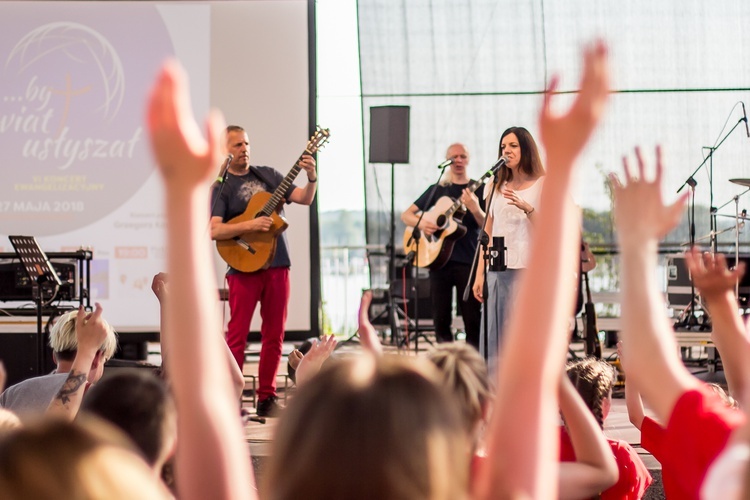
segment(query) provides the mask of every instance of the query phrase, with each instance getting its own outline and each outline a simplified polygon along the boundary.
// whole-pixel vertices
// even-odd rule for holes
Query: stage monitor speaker
[[[26,379],[37,376],[37,363],[38,355],[37,350],[36,333],[20,333],[0,332],[0,359],[3,363],[6,371],[7,376],[6,387],[16,384]]]
[[[414,279],[410,277],[406,279],[405,287],[403,279],[396,279],[391,285],[390,290],[397,303],[405,310],[410,318],[414,318],[414,297],[415,293],[414,286]],[[432,320],[432,303],[429,278],[418,278],[417,283],[418,289],[417,293],[418,297],[418,314],[420,320],[428,319]],[[404,291],[406,295],[404,298]]]
[[[671,308],[682,308],[686,307],[690,304],[691,292],[691,278],[686,266],[684,254],[671,254],[667,256],[666,264],[667,278],[667,300]],[[750,303],[750,273],[745,273],[739,284],[739,294],[738,301],[740,307],[747,308]],[[735,258],[734,254],[724,254],[727,260],[727,264],[730,268],[735,266]],[[744,262],[746,266],[750,267],[750,256],[744,254],[740,254],[739,261]],[[697,287],[694,292],[698,294]]]
[[[409,106],[381,106],[370,108],[370,138],[369,163],[375,163],[402,164],[409,163]]]

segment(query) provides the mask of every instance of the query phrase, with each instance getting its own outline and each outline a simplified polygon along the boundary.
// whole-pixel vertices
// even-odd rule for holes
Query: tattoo
[[[72,369],[68,377],[55,398],[61,401],[63,405],[67,405],[71,401],[70,397],[78,391],[86,382],[86,374],[82,372],[78,372]]]

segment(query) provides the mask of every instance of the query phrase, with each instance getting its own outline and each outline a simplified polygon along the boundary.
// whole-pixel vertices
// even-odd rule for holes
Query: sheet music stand
[[[9,236],[9,240],[14,248],[32,283],[33,296],[37,311],[37,375],[43,375],[45,353],[44,338],[42,325],[43,299],[42,285],[51,281],[55,288],[54,296],[61,285],[61,280],[52,266],[47,256],[42,250],[33,236]]]

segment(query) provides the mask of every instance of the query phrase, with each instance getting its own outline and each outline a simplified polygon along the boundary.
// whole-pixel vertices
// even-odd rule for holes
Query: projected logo
[[[42,236],[63,233],[89,225],[112,212],[133,196],[154,171],[143,126],[143,116],[146,94],[159,64],[174,51],[163,22],[153,7],[142,9],[131,6],[128,15],[119,16],[111,10],[77,9],[73,20],[39,23],[37,16],[25,16],[37,21],[35,26],[19,27],[12,23],[11,35],[3,26],[0,45],[8,51],[0,54],[2,74],[0,85],[0,150],[2,154],[3,181],[0,185],[0,229],[3,233]]]

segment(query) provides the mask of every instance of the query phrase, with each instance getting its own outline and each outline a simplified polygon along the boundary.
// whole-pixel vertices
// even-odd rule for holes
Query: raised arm
[[[335,348],[337,341],[333,335],[323,336],[323,339],[313,341],[311,347],[301,360],[297,368],[296,377],[296,382],[299,387],[308,382],[319,372],[324,362],[328,359]]]
[[[618,480],[618,468],[612,450],[595,418],[578,393],[568,377],[563,374],[560,386],[560,407],[576,457],[576,462],[561,462],[560,467],[559,498],[572,500],[593,497],[615,484]]]
[[[721,356],[730,394],[739,401],[746,392],[746,387],[750,378],[750,348],[742,319],[739,314],[737,300],[734,294],[735,283],[743,276],[745,268],[742,262],[733,270],[729,270],[723,254],[700,253],[697,249],[693,249],[686,254],[686,263],[692,279],[702,298],[706,301],[712,324],[712,338]],[[748,401],[740,401],[744,407]]]
[[[570,198],[575,160],[584,147],[602,115],[609,89],[606,47],[600,42],[586,50],[581,90],[571,108],[565,114],[554,116],[550,109],[550,100],[558,79],[553,79],[542,108],[539,125],[548,160],[548,174],[541,197],[545,209],[537,216],[528,267],[519,281],[514,313],[509,322],[506,340],[499,361],[498,388],[489,441],[489,456],[481,468],[475,491],[479,498],[495,498],[512,495],[533,498],[553,498],[557,495],[558,473],[557,415],[558,411],[558,388],[567,349],[567,322],[574,305],[575,273],[578,267],[580,243],[580,217]],[[539,314],[538,304],[545,304],[545,314]]]
[[[622,341],[617,342],[617,351],[621,366],[626,375],[625,386],[625,394],[626,406],[630,422],[639,430],[641,430],[642,425],[645,414],[643,403],[639,392],[633,383],[628,383],[627,377],[630,370],[622,353]]]
[[[315,159],[310,155],[304,154],[299,164],[306,173],[308,181],[304,188],[296,187],[290,196],[290,201],[304,205],[311,205],[316,193],[318,177],[317,176]]]
[[[168,349],[167,369],[170,374],[178,411],[178,437],[180,445],[176,457],[176,475],[180,497],[186,499],[223,498],[242,499],[255,498],[250,460],[226,363],[216,296],[217,285],[212,270],[207,231],[208,185],[216,165],[221,161],[223,118],[214,111],[206,122],[207,140],[202,135],[192,114],[185,73],[175,61],[163,67],[151,92],[147,118],[152,149],[164,181],[167,219],[167,257],[171,291],[165,307],[166,318],[162,338]]]
[[[383,353],[382,345],[376,331],[369,318],[369,311],[372,300],[372,290],[364,290],[362,294],[358,316],[358,332],[363,348],[367,351],[376,356],[381,356]]]
[[[161,331],[164,329],[166,315],[165,308],[169,291],[167,273],[157,273],[152,280],[152,290],[159,301],[160,305]],[[226,342],[222,342],[225,347],[225,356],[232,383],[237,400],[241,400],[243,394],[245,383],[244,376],[236,362]],[[167,367],[164,361],[168,354],[166,345],[162,345],[161,355],[163,368]]]
[[[659,421],[667,422],[678,398],[687,390],[698,386],[699,382],[687,371],[678,355],[678,350],[665,312],[664,300],[656,281],[658,241],[679,222],[686,196],[669,205],[664,205],[661,194],[661,183],[662,173],[661,150],[657,147],[656,154],[657,158],[654,180],[648,180],[645,163],[639,149],[636,149],[638,167],[636,172],[631,172],[627,159],[623,159],[625,182],[621,183],[613,174],[612,179],[615,195],[615,214],[618,240],[621,252],[621,273],[623,354],[629,363],[628,383],[633,384],[654,411]]]
[[[87,385],[90,372],[94,363],[103,363],[100,349],[107,337],[107,328],[102,318],[102,306],[96,302],[94,313],[86,313],[80,305],[75,324],[76,339],[78,345],[75,357],[67,378],[56,395],[50,403],[47,410],[47,415],[61,417],[71,421],[75,418],[80,408]]]

